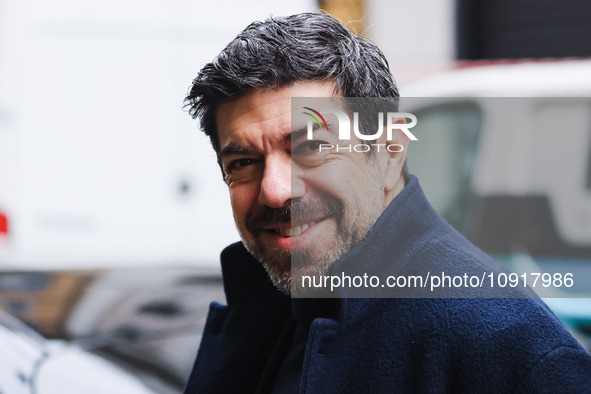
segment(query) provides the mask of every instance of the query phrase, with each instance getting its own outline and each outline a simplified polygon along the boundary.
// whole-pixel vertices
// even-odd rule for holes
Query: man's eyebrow
[[[293,141],[296,141],[304,136],[307,132],[307,128],[300,128],[302,129],[295,130],[283,137],[283,142],[286,143]]]
[[[306,135],[308,131],[306,127],[300,129],[292,131],[291,133],[283,137],[283,142],[297,141],[299,139]],[[337,125],[329,121],[327,122],[328,130],[331,133],[338,129]],[[319,130],[319,128],[313,129],[313,133]]]
[[[255,149],[249,146],[246,146],[234,143],[231,143],[223,147],[218,154],[218,158],[222,160],[225,156],[232,155],[242,155],[251,154],[255,153]]]
[[[222,160],[225,156],[232,155],[242,155],[253,154],[257,152],[253,147],[241,145],[236,143],[230,143],[223,148],[222,148],[218,154],[218,158]],[[307,134],[307,127],[292,131],[278,138],[278,142],[283,144],[288,143],[292,141],[296,141],[303,137]],[[329,130],[337,130],[336,125],[328,121]]]

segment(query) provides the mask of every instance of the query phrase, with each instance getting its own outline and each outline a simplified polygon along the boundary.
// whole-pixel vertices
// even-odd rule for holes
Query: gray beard
[[[299,250],[292,252],[281,252],[279,258],[271,258],[266,254],[258,256],[252,251],[251,252],[262,264],[276,288],[284,294],[289,295],[293,293],[299,293],[297,284],[301,283],[299,279],[303,276],[322,276],[326,275],[331,264],[337,260],[351,249],[355,245],[351,242],[346,242],[340,234],[337,234],[337,244],[335,248],[326,251],[325,255],[319,259],[313,260],[312,254],[308,249]]]

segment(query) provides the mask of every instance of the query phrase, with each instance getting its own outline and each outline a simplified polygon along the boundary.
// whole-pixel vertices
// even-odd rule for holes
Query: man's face
[[[301,133],[293,133],[291,122],[291,97],[332,97],[335,89],[334,83],[302,82],[287,87],[268,89],[255,89],[239,98],[220,105],[216,113],[221,161],[229,190],[236,224],[246,247],[264,265],[275,285],[285,293],[291,292],[291,276],[324,274],[332,262],[360,242],[396,193],[404,186],[400,172],[404,158],[383,150],[371,156],[365,153],[341,151],[318,154],[318,147]]]

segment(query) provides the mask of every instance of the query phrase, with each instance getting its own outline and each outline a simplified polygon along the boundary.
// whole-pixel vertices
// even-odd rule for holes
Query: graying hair
[[[205,65],[194,80],[185,101],[185,106],[192,117],[200,119],[202,130],[209,136],[216,153],[220,148],[214,112],[219,104],[242,95],[252,88],[272,88],[286,86],[299,81],[335,81],[337,92],[344,97],[380,97],[389,99],[391,108],[397,111],[399,93],[385,57],[378,47],[359,35],[353,34],[339,21],[326,13],[303,13],[285,17],[272,17],[262,22],[258,21],[251,24],[232,40],[212,62]],[[406,164],[403,173],[407,179]]]

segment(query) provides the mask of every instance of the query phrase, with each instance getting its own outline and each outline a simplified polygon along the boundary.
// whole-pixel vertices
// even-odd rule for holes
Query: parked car
[[[154,392],[144,385],[133,375],[114,364],[75,345],[59,340],[47,340],[10,315],[0,311],[0,382],[0,392],[10,394],[87,394],[98,393],[154,394]]]
[[[194,362],[210,300],[224,301],[220,275],[218,271],[194,267],[187,268],[171,267],[160,268],[150,267],[103,270],[45,271],[14,271],[0,272],[0,317],[0,375],[0,393],[57,393],[61,394],[98,393],[142,393],[179,394]],[[8,311],[20,320],[8,316]]]

